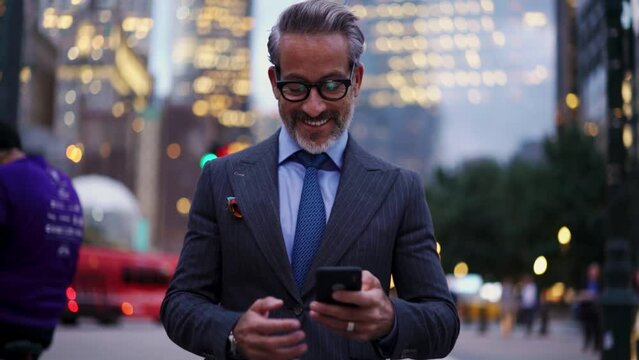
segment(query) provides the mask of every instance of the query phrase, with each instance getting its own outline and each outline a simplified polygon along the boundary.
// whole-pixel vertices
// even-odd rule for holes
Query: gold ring
[[[346,331],[350,333],[354,331],[355,329],[355,323],[353,321],[349,321],[347,325]]]

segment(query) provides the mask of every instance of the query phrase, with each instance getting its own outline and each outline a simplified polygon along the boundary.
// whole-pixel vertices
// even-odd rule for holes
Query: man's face
[[[353,115],[354,99],[359,93],[364,68],[360,66],[353,71],[352,83],[343,99],[331,101],[321,97],[316,87],[312,88],[309,95],[305,100],[298,102],[292,102],[285,99],[276,85],[276,81],[300,81],[310,83],[315,83],[326,80],[335,80],[348,79],[351,73],[348,57],[349,50],[347,40],[343,35],[335,34],[310,35],[306,34],[282,34],[279,47],[280,65],[279,79],[276,78],[275,70],[272,66],[269,70],[269,76],[274,94],[278,101],[280,115],[286,129],[302,148],[311,153],[321,153],[331,146],[340,135],[348,129]]]

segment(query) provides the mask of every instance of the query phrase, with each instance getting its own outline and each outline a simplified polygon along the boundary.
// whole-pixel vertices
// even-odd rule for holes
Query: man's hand
[[[362,274],[362,289],[358,291],[337,291],[333,293],[333,298],[341,302],[353,304],[358,307],[352,307],[329,304],[313,301],[310,305],[310,317],[337,333],[352,339],[362,341],[376,340],[386,335],[391,331],[394,321],[394,311],[390,300],[384,291],[378,279],[368,271],[364,270]]]
[[[307,345],[303,342],[305,335],[301,328],[300,322],[296,319],[268,319],[269,311],[278,309],[283,306],[283,301],[272,296],[256,300],[247,311],[240,317],[233,330],[239,352],[245,359],[259,359],[278,360],[293,359],[299,357],[307,351]]]

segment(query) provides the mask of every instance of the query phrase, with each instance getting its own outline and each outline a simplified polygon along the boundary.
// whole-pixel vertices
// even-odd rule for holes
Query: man
[[[60,314],[66,303],[65,292],[75,273],[79,248],[83,233],[83,223],[82,212],[78,197],[69,178],[64,174],[48,165],[42,157],[26,155],[22,150],[18,133],[10,126],[0,123],[0,359],[11,358],[17,354],[10,349],[21,341],[29,341],[33,348],[45,349],[49,346]]]
[[[284,128],[267,140],[245,151],[209,162],[201,175],[191,210],[187,234],[177,269],[162,306],[162,320],[170,338],[185,349],[208,358],[287,359],[361,359],[410,357],[415,358],[443,357],[451,351],[459,331],[459,320],[436,252],[432,226],[420,179],[416,174],[400,169],[371,156],[358,146],[347,132],[365,71],[359,60],[364,46],[364,38],[356,22],[357,18],[343,5],[321,0],[304,2],[290,7],[281,15],[270,36],[268,46],[272,66],[268,72]],[[354,265],[363,268],[361,291],[335,291],[332,298],[351,306],[315,302],[315,272],[318,266]],[[391,273],[398,292],[398,298],[388,298]]]

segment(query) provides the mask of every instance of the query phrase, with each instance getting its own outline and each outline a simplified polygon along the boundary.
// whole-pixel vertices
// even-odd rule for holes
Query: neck
[[[0,164],[7,164],[12,162],[23,158],[27,156],[26,155],[22,150],[16,148],[11,149],[3,151],[0,151]]]

